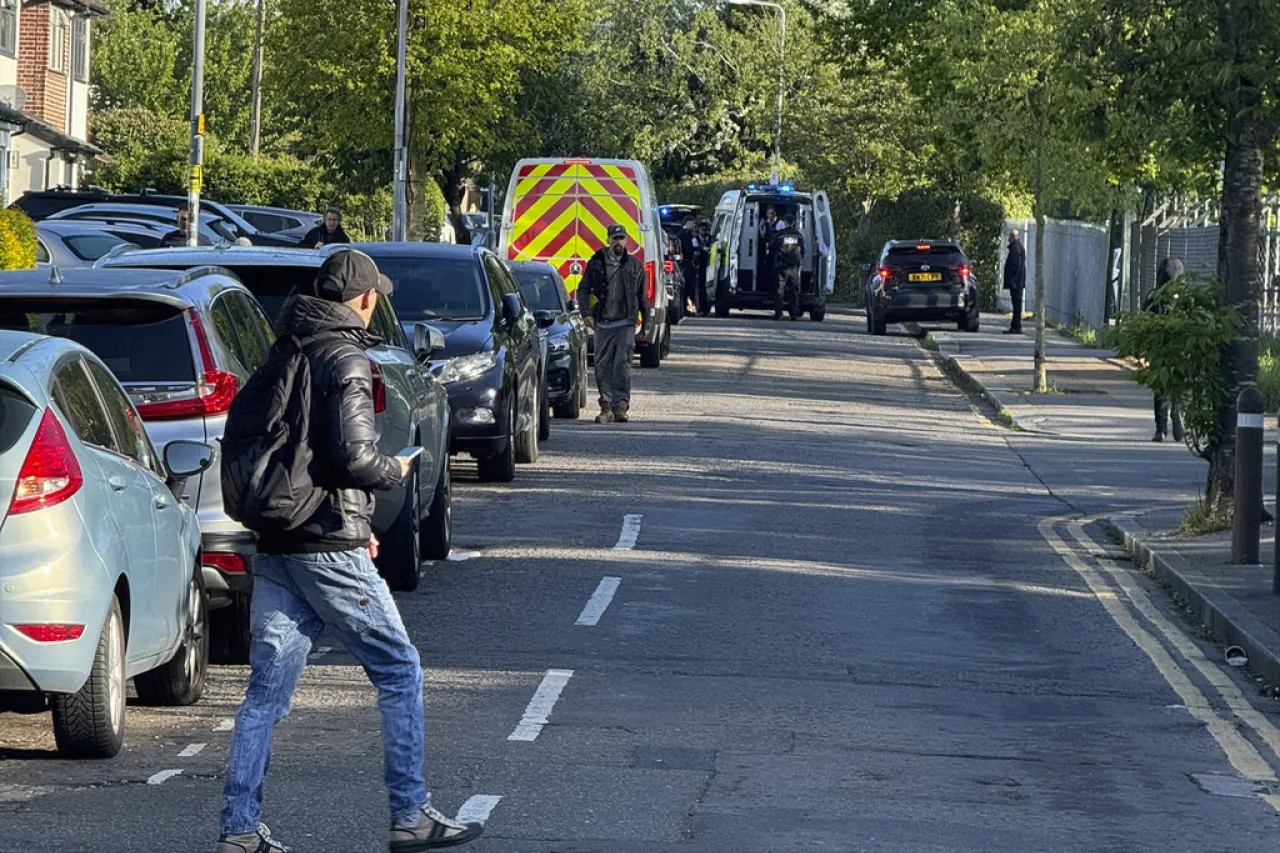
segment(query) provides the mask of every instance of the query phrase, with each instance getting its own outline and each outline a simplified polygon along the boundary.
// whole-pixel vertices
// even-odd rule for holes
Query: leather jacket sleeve
[[[323,449],[332,472],[345,481],[339,484],[341,488],[389,489],[401,482],[400,465],[394,458],[383,455],[377,450],[371,373],[368,358],[353,347],[350,352],[343,352],[332,366],[323,410],[327,421],[325,435],[329,438]]]

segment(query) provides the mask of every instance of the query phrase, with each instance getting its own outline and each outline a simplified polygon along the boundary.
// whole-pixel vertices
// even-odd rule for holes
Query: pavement
[[[901,332],[873,339],[857,316],[796,323],[736,312],[729,320],[691,319],[676,328],[672,356],[659,370],[637,370],[631,424],[556,421],[541,459],[506,485],[476,483],[473,463],[457,462],[454,560],[424,565],[422,589],[397,601],[426,667],[427,769],[438,808],[487,820],[476,853],[776,853],[781,850],[894,853],[1069,851],[1274,853],[1280,825],[1280,738],[1274,701],[1260,696],[1249,674],[1222,664],[1219,651],[1094,519],[1187,504],[1203,477],[1203,465],[1178,446],[1140,441],[1085,442],[1004,428],[960,391],[917,337]],[[213,667],[206,697],[187,709],[130,706],[125,748],[112,762],[65,762],[54,753],[47,715],[0,715],[0,853],[211,850],[233,716],[248,677],[244,667]],[[387,824],[376,697],[351,655],[322,639],[275,740],[263,818],[293,850],[332,853],[384,849]]]

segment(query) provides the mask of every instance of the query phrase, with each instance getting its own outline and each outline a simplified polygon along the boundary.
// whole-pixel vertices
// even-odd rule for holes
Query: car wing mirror
[[[554,325],[556,321],[556,312],[548,310],[540,310],[534,313],[535,321],[540,328],[548,328]]]
[[[580,311],[580,307],[578,301],[575,299],[569,299],[567,303],[567,311],[570,313],[576,313]]]
[[[165,445],[163,451],[163,462],[168,475],[167,484],[174,494],[180,498],[187,479],[202,473],[211,467],[216,457],[216,449],[210,444],[189,440],[174,440]]]
[[[517,323],[523,312],[523,305],[519,296],[513,293],[503,294],[502,306],[504,323],[509,327]]]
[[[870,264],[866,263],[860,265],[860,270],[865,273],[869,273],[872,268]]]
[[[422,361],[429,360],[431,356],[445,349],[445,342],[443,334],[437,329],[426,324],[416,323],[413,330],[413,350],[416,357]]]

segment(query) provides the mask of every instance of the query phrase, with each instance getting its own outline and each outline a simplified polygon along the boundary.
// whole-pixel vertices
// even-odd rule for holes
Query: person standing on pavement
[[[627,250],[627,233],[624,225],[610,225],[607,232],[608,245],[596,252],[588,262],[583,281],[585,293],[579,295],[579,302],[586,315],[584,322],[594,333],[595,375],[600,397],[600,414],[595,419],[597,423],[628,422],[632,364],[636,338],[634,329],[637,316],[642,320],[641,340],[651,339],[652,307],[647,293],[645,272],[642,263]]]
[[[1023,303],[1026,284],[1026,252],[1020,240],[1020,230],[1015,228],[1010,231],[1007,257],[1004,266],[1004,289],[1010,292],[1012,307],[1012,319],[1007,334],[1017,334],[1022,332]]]
[[[310,230],[302,239],[298,245],[302,248],[310,248],[319,249],[330,244],[349,244],[351,241],[343,229],[341,222],[341,212],[336,208],[330,208],[325,214],[321,224]]]
[[[1172,419],[1172,437],[1174,441],[1183,441],[1183,427],[1180,408],[1177,401],[1155,397],[1154,405],[1155,431],[1152,442],[1162,442],[1166,436],[1170,435],[1170,419]],[[1185,272],[1185,265],[1180,259],[1166,258],[1161,261],[1157,271],[1156,287],[1146,300],[1145,309],[1153,313],[1162,314],[1168,308],[1159,297],[1166,286],[1182,277]]]
[[[709,316],[711,309],[711,298],[707,290],[708,274],[712,246],[711,223],[705,219],[699,224],[698,235],[701,249],[696,266],[695,302],[699,316]]]
[[[432,808],[423,773],[424,747],[423,676],[418,651],[408,636],[394,600],[373,563],[380,546],[371,529],[375,490],[392,488],[405,479],[414,464],[406,458],[384,456],[377,451],[371,373],[366,350],[378,342],[366,331],[379,299],[389,297],[393,287],[371,258],[357,251],[340,251],[327,259],[311,287],[296,290],[283,305],[277,325],[279,339],[265,363],[236,398],[228,418],[223,465],[224,498],[228,507],[245,506],[244,495],[277,495],[280,478],[274,471],[268,481],[258,472],[264,455],[241,451],[240,437],[280,427],[297,390],[295,379],[309,375],[310,401],[300,475],[294,465],[276,466],[282,477],[298,476],[288,484],[289,506],[301,523],[254,525],[258,537],[251,605],[251,672],[246,694],[235,721],[215,853],[278,853],[286,850],[260,821],[264,785],[270,758],[273,728],[287,713],[313,643],[327,630],[336,636],[363,667],[378,692],[391,823],[390,853],[412,853],[467,843],[482,833],[481,824],[460,824]]]
[[[784,227],[772,234],[770,255],[774,260],[777,277],[774,305],[774,320],[780,320],[785,308],[796,312],[799,308],[800,284],[800,272],[806,251],[803,236],[796,227],[796,218],[794,214],[788,213],[784,218]]]
[[[701,243],[696,228],[696,221],[694,217],[688,215],[683,222],[683,227],[679,235],[681,247],[681,268],[683,279],[685,283],[685,297],[687,303],[692,303],[691,313],[699,310],[700,306],[697,296],[697,274],[698,262],[701,251]]]

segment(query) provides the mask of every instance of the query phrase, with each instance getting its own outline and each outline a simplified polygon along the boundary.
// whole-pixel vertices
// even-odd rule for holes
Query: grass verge
[[[1224,531],[1230,529],[1231,525],[1230,521],[1210,512],[1202,497],[1196,500],[1184,515],[1179,533],[1186,536],[1200,536]]]

